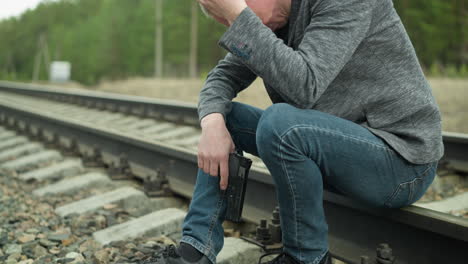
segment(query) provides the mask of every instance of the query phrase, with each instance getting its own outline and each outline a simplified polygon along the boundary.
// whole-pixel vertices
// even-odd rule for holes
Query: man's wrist
[[[228,18],[227,16],[227,20],[229,24],[229,26],[231,26],[237,18],[242,12],[244,9],[248,7],[246,3],[244,1],[243,4],[239,6],[239,8],[234,11]]]
[[[224,116],[220,113],[211,113],[202,118],[200,125],[202,129],[208,126],[210,126],[214,124],[224,124]]]

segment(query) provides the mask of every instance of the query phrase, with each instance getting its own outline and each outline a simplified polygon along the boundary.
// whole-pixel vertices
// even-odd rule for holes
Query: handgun
[[[230,153],[229,158],[229,170],[228,185],[225,191],[225,198],[227,201],[227,210],[225,219],[234,222],[240,222],[241,220],[243,206],[246,190],[248,178],[249,170],[251,166],[252,162],[251,160],[242,156],[242,152],[235,153]]]

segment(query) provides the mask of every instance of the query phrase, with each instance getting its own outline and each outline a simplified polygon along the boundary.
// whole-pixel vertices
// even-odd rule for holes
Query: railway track
[[[2,171],[2,179],[14,179],[5,183],[20,186],[45,203],[49,203],[58,219],[67,219],[69,226],[80,217],[91,217],[111,215],[114,219],[80,234],[107,247],[108,256],[118,241],[165,235],[169,238],[163,242],[176,240],[187,204],[186,200],[167,196],[191,198],[197,168],[196,147],[200,133],[195,105],[129,96],[115,95],[85,91],[68,91],[0,81],[0,167]],[[371,209],[337,194],[325,192],[324,202],[329,228],[330,249],[333,256],[348,263],[374,263],[377,258],[384,264],[390,250],[375,250],[382,242],[391,247],[396,263],[465,263],[468,259],[468,220],[463,218],[417,206],[411,206],[398,210]],[[249,223],[258,224],[264,219],[271,219],[276,205],[274,186],[268,171],[260,159],[249,155],[253,162],[248,188],[256,191],[247,193],[244,209],[245,220]],[[445,170],[467,173],[468,136],[459,134],[444,133],[446,153],[440,167]],[[262,250],[258,247],[239,238],[230,237],[219,259],[219,263],[254,263]],[[248,235],[252,226],[233,226]],[[57,252],[54,259],[67,259],[63,252]],[[262,235],[257,237],[261,241],[269,236],[264,234],[265,229],[260,228]],[[117,217],[107,211],[124,211]],[[156,248],[158,240],[145,241]],[[99,264],[95,255],[88,257]],[[272,231],[278,231],[277,226],[272,225]],[[122,261],[135,261],[127,258],[122,257]],[[149,226],[150,230],[137,229]]]

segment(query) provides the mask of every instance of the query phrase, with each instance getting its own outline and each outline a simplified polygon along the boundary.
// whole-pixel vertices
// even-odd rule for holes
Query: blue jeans
[[[417,201],[424,193],[434,179],[437,167],[437,162],[425,164],[413,164],[405,160],[381,139],[364,127],[350,121],[325,113],[314,110],[296,108],[286,103],[275,104],[264,110],[240,103],[233,102],[232,110],[226,117],[226,125],[237,148],[260,157],[267,167],[275,183],[279,203],[284,251],[302,263],[318,263],[328,250],[327,233],[328,229],[323,208],[323,188],[328,186],[345,195],[374,207],[400,208]],[[199,169],[192,201],[184,223],[182,241],[191,244],[215,263],[216,256],[223,247],[223,232],[222,223],[225,215],[226,205],[219,189],[219,178],[210,176]]]

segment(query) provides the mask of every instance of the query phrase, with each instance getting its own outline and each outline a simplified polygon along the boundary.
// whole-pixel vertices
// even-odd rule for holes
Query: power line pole
[[[197,60],[198,38],[198,5],[196,1],[192,1],[191,20],[191,39],[190,52],[189,71],[189,75],[192,79],[197,77]]]
[[[161,78],[163,70],[162,71],[163,60],[162,55],[163,57],[163,39],[162,16],[163,0],[155,0],[155,21],[156,25],[155,30],[155,64],[154,62],[155,68],[155,77]]]
[[[47,76],[49,76],[50,72],[50,57],[49,50],[45,34],[43,33],[42,33],[39,38],[38,43],[38,50],[35,59],[34,67],[33,72],[33,81],[38,81],[40,72],[41,64],[42,59],[44,62]]]

